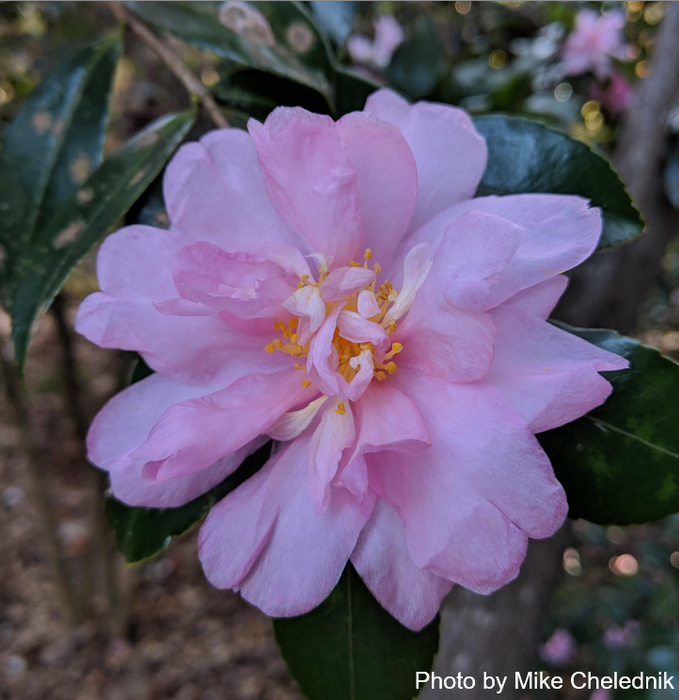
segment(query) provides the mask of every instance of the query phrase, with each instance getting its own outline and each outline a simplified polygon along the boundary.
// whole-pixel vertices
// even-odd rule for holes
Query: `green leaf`
[[[369,95],[380,88],[380,85],[351,69],[345,68],[338,68],[336,72],[336,98],[337,104],[336,108],[337,114],[340,117],[350,112],[363,110],[367,99]]]
[[[445,46],[436,27],[426,16],[420,15],[414,23],[409,36],[395,51],[389,65],[385,71],[386,76],[392,84],[412,98],[419,99],[431,94],[441,79],[446,66],[446,53]]]
[[[590,199],[592,206],[601,207],[604,221],[599,250],[626,242],[640,234],[643,228],[643,221],[617,174],[606,160],[592,151],[588,146],[541,124],[517,117],[494,115],[474,118],[476,128],[486,140],[489,154],[487,167],[477,192],[477,196],[540,192],[578,195]]]
[[[191,111],[159,118],[104,161],[60,210],[51,223],[36,239],[31,248],[29,265],[18,286],[12,305],[13,337],[18,365],[22,368],[28,350],[31,326],[40,313],[45,311],[73,268],[95,243],[99,241],[130,207],[160,171],[193,123],[194,113]]]
[[[25,254],[34,238],[50,224],[59,209],[100,162],[105,138],[109,104],[114,75],[121,51],[120,37],[117,33],[84,50],[55,70],[27,98],[17,116],[7,130],[0,157],[0,254],[0,259],[4,259],[5,269],[0,269],[2,282],[0,292],[3,304],[9,311],[17,282],[25,267]]]
[[[125,557],[128,563],[137,563],[151,558],[167,547],[173,538],[183,535],[202,519],[214,505],[259,470],[271,455],[271,442],[267,442],[245,460],[237,470],[223,481],[205,494],[178,508],[158,509],[128,506],[114,498],[108,500],[108,512],[111,525],[115,533],[118,547]]]
[[[308,700],[409,700],[418,694],[415,685],[416,671],[431,670],[439,639],[439,622],[438,617],[420,632],[413,632],[402,625],[380,606],[351,565],[348,564],[336,588],[320,606],[305,615],[274,620],[275,635],[290,672]]]
[[[241,110],[259,120],[264,120],[272,110],[279,106],[299,106],[316,113],[328,114],[328,104],[321,94],[311,88],[281,77],[253,69],[245,69],[234,73],[220,81],[213,89],[215,96],[219,102],[230,108]]]
[[[334,106],[334,73],[328,45],[301,3],[262,1],[245,3],[223,2],[141,2],[133,1],[125,4],[145,20],[186,42],[248,66],[284,77],[317,90]]]
[[[624,525],[658,520],[679,510],[679,365],[656,350],[607,330],[578,329],[556,324],[598,346],[628,359],[631,369],[602,373],[613,385],[613,392],[605,404],[584,417],[557,429],[540,434],[538,438],[551,460],[558,478],[567,492],[571,518],[584,518],[596,523]]]

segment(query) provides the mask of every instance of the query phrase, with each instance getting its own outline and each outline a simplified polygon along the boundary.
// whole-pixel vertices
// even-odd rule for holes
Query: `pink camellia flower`
[[[625,47],[622,41],[622,33],[625,23],[624,13],[617,11],[611,11],[601,16],[596,10],[584,9],[577,14],[575,29],[569,34],[562,51],[563,67],[566,75],[577,75],[590,71],[594,73],[600,80],[610,76],[612,69],[612,58],[625,59]]]
[[[581,263],[594,251],[601,232],[601,214],[580,197],[543,194],[472,198],[486,166],[486,145],[463,110],[427,102],[410,105],[388,89],[369,97],[365,110],[334,120],[296,108],[277,108],[263,124],[251,119],[248,133],[237,129],[216,130],[180,149],[167,168],[163,189],[171,226],[169,232],[135,224],[108,237],[97,258],[101,291],[85,299],[78,313],[77,330],[99,346],[138,351],[156,372],[113,398],[96,418],[87,437],[90,460],[110,473],[113,494],[130,505],[178,507],[216,485],[269,436],[279,442],[268,464],[211,510],[198,535],[199,555],[208,578],[216,587],[234,589],[271,616],[297,616],[322,602],[336,584],[349,559],[384,608],[414,630],[430,622],[454,582],[486,595],[517,576],[529,539],[550,536],[567,514],[566,497],[533,433],[570,422],[604,401],[612,388],[597,372],[625,368],[627,362],[545,322],[567,283],[561,272]]]
[[[405,36],[401,26],[393,15],[381,15],[374,23],[375,32],[373,41],[361,34],[354,34],[348,38],[347,49],[353,61],[360,64],[371,65],[382,70],[388,65],[395,50],[404,40]]]
[[[554,667],[559,667],[568,665],[573,658],[577,650],[576,644],[572,635],[566,629],[558,628],[550,638],[540,649],[540,658],[546,663]]]

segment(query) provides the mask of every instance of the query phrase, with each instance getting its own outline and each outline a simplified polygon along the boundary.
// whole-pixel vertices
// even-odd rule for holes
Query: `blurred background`
[[[40,323],[27,368],[31,405],[56,514],[55,528],[64,554],[67,580],[80,581],[93,602],[67,630],[60,598],[52,583],[34,509],[28,497],[20,434],[0,397],[0,699],[122,700],[279,700],[299,698],[276,648],[267,618],[232,594],[211,589],[201,573],[191,532],[152,561],[125,568],[121,559],[96,563],[102,525],[92,507],[92,474],[84,462],[78,426],[69,407],[69,392],[77,385],[85,422],[129,379],[133,358],[96,348],[69,332],[78,302],[97,287],[92,254],[73,273],[55,307]],[[306,2],[330,38],[340,60],[378,82],[392,85],[412,99],[430,99],[459,105],[473,113],[500,111],[531,117],[567,133],[609,157],[618,167],[650,224],[648,242],[592,260],[577,273],[557,315],[580,325],[603,325],[629,333],[679,360],[679,101],[679,62],[666,35],[679,44],[678,8],[663,2],[458,2]],[[539,643],[531,652],[533,668],[558,673],[589,669],[596,674],[667,671],[679,675],[679,515],[657,524],[609,529],[578,520],[558,542],[559,576],[551,584],[537,623]],[[1,2],[0,7],[0,138],[26,96],[52,68],[118,24],[106,2]],[[109,153],[154,118],[188,105],[185,90],[153,51],[130,32],[115,81],[112,118],[106,148]],[[239,66],[197,49],[179,45],[173,47],[204,85],[212,89],[232,125],[243,124],[248,113],[262,119],[275,105],[319,100],[281,79],[260,86]],[[625,698],[679,699],[679,693],[625,692]],[[69,376],[69,357],[78,359],[78,377]],[[656,155],[639,161],[638,142]],[[592,694],[567,690],[558,697],[588,697]],[[9,318],[0,312],[1,331],[9,334]],[[593,700],[606,700],[614,695],[601,691]]]

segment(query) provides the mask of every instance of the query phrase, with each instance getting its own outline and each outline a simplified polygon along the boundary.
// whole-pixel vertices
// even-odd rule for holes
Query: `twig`
[[[6,397],[15,414],[15,420],[21,436],[21,448],[25,456],[32,499],[43,534],[43,539],[49,564],[52,571],[52,578],[62,605],[62,611],[69,626],[75,627],[82,622],[82,608],[77,598],[74,587],[70,585],[60,548],[57,531],[57,522],[54,513],[36,436],[36,433],[17,368],[14,362],[9,356],[8,345],[0,333],[0,366]]]
[[[135,33],[155,51],[161,59],[184,86],[190,94],[194,96],[201,104],[216,126],[220,128],[228,128],[229,124],[209,91],[184,64],[181,59],[140,21],[117,2],[112,1],[107,3],[109,8],[118,19],[125,22],[130,28]]]
[[[66,315],[66,296],[61,292],[55,298],[51,308],[56,324],[58,338],[61,346],[62,372],[68,409],[82,447],[82,461],[85,466],[85,474],[90,493],[90,525],[92,541],[89,557],[89,569],[86,574],[89,598],[93,596],[96,590],[96,571],[100,571],[103,581],[104,597],[106,601],[105,618],[110,632],[117,626],[114,620],[118,606],[118,580],[120,573],[115,566],[115,554],[106,516],[106,498],[107,478],[103,473],[88,464],[84,446],[88,427],[86,412],[82,404],[82,389],[78,376],[73,332]]]

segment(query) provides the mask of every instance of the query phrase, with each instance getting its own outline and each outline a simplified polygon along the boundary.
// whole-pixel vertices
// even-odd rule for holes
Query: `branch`
[[[5,339],[0,333],[0,373],[7,400],[14,412],[16,424],[19,429],[21,442],[20,446],[25,457],[32,501],[42,530],[44,544],[49,564],[52,571],[52,579],[61,600],[62,611],[69,626],[75,627],[82,622],[82,608],[77,598],[76,592],[70,583],[62,557],[57,532],[57,524],[36,438],[36,433],[17,368],[14,362],[9,356],[9,343],[5,343]]]
[[[209,91],[184,64],[181,59],[140,21],[117,2],[112,1],[107,3],[110,10],[118,19],[126,23],[132,31],[153,49],[170,70],[184,86],[188,92],[199,101],[215,125],[219,128],[228,128],[229,124]]]

